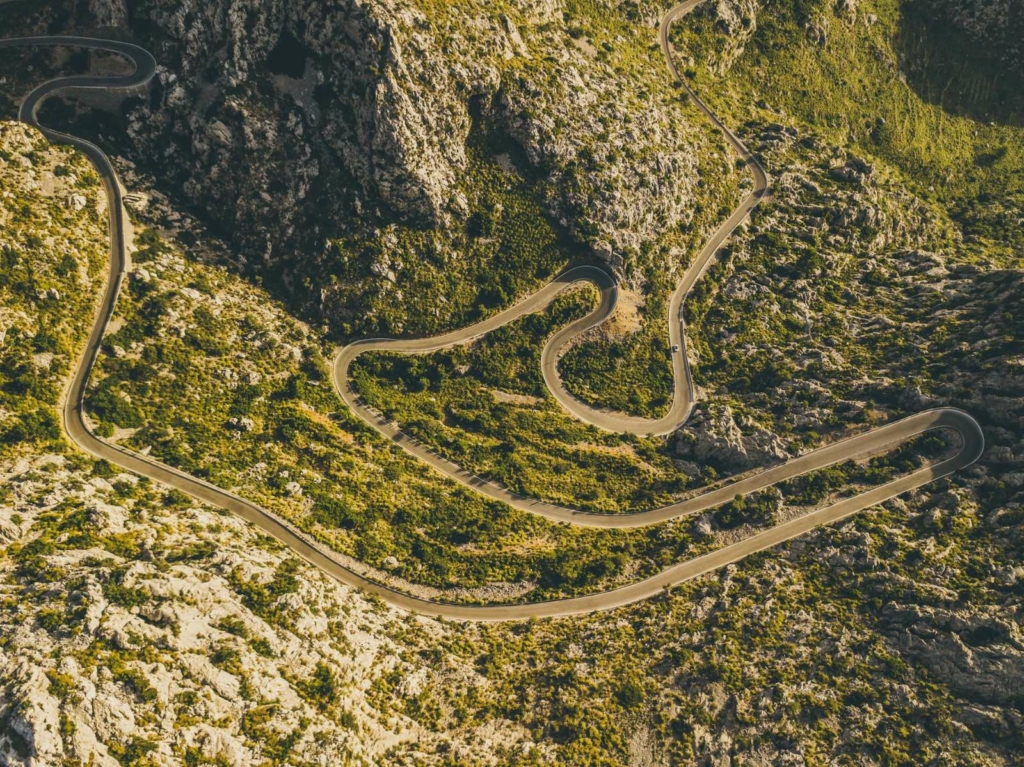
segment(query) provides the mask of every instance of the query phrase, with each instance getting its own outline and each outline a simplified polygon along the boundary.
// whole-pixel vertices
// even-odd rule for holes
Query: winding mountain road
[[[505,324],[528,314],[544,310],[563,289],[576,282],[592,282],[601,292],[601,302],[595,311],[555,333],[542,350],[541,367],[546,386],[562,407],[578,419],[607,431],[645,436],[660,436],[674,432],[687,421],[694,406],[695,392],[688,360],[683,305],[696,283],[714,261],[724,243],[769,193],[769,179],[759,161],[690,88],[680,76],[673,58],[669,36],[672,23],[706,0],[687,0],[666,13],[659,30],[659,40],[672,76],[700,109],[723,133],[730,147],[752,172],[754,184],[752,191],[711,236],[677,285],[668,306],[667,321],[670,349],[679,349],[671,355],[674,382],[672,404],[667,413],[659,419],[648,419],[592,408],[571,395],[565,388],[558,373],[558,361],[562,350],[577,336],[603,323],[614,312],[618,287],[607,273],[595,266],[575,267],[563,273],[551,283],[510,309],[467,328],[437,337],[417,340],[369,339],[353,343],[341,351],[335,362],[335,377],[339,393],[350,407],[357,409],[358,396],[349,386],[348,370],[352,361],[361,354],[372,351],[384,351],[421,354],[472,341]],[[363,409],[356,412],[376,429],[380,421]]]
[[[375,350],[409,353],[424,353],[471,341],[523,315],[544,309],[563,289],[577,281],[590,281],[602,291],[600,305],[593,313],[559,331],[545,346],[542,356],[544,379],[559,403],[579,419],[607,430],[649,435],[668,434],[683,424],[693,408],[694,390],[686,355],[682,303],[727,238],[768,193],[768,179],[762,167],[741,142],[682,81],[674,63],[668,35],[672,22],[688,13],[704,0],[689,0],[672,9],[663,20],[659,35],[670,71],[754,173],[755,189],[713,235],[679,283],[670,303],[668,322],[670,343],[681,348],[672,358],[675,384],[672,408],[663,419],[648,420],[592,409],[566,392],[557,373],[558,352],[580,333],[605,321],[614,309],[617,291],[613,278],[596,266],[573,267],[519,304],[469,328],[431,339],[411,340],[376,339],[357,342],[340,351],[335,363],[335,382],[342,399],[368,424],[438,471],[484,495],[549,519],[594,527],[619,528],[643,526],[694,513],[725,503],[739,493],[747,494],[835,463],[874,454],[933,429],[949,429],[960,435],[960,447],[952,457],[709,553],[674,565],[652,577],[620,588],[577,598],[519,604],[483,605],[452,604],[414,597],[353,572],[333,554],[284,519],[232,493],[93,435],[83,412],[88,381],[123,280],[130,268],[121,187],[110,161],[97,146],[78,138],[42,127],[36,118],[39,107],[49,96],[62,91],[88,89],[134,90],[146,87],[156,71],[156,62],[146,50],[128,43],[82,37],[38,37],[0,40],[0,48],[35,46],[68,46],[115,53],[133,62],[135,69],[131,75],[109,77],[75,76],[44,83],[29,94],[21,106],[18,119],[39,129],[49,140],[74,146],[91,160],[103,180],[110,205],[110,268],[107,284],[87,344],[63,396],[61,409],[64,427],[71,441],[89,454],[237,514],[283,542],[295,552],[341,582],[377,596],[397,607],[429,615],[468,620],[516,620],[573,615],[611,609],[646,599],[666,589],[856,513],[969,466],[981,456],[985,444],[980,425],[964,411],[948,408],[927,411],[836,443],[681,502],[635,514],[603,514],[584,512],[525,498],[475,476],[432,453],[364,406],[349,386],[348,367],[359,354]]]

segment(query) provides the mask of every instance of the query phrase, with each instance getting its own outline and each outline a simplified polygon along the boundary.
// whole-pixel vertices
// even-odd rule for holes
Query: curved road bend
[[[95,144],[39,126],[36,116],[40,104],[52,94],[69,89],[132,89],[146,85],[155,73],[155,61],[147,51],[126,43],[77,37],[42,37],[0,41],[0,48],[40,45],[68,45],[116,53],[134,62],[135,70],[131,75],[114,77],[68,77],[42,84],[25,99],[18,116],[55,142],[73,145],[91,160],[104,182],[109,202],[111,248],[109,280],[86,346],[63,399],[62,416],[69,438],[83,450],[118,466],[235,513],[283,542],[299,555],[343,583],[379,597],[396,607],[434,616],[471,620],[516,620],[573,615],[615,608],[646,599],[666,589],[843,518],[957,471],[977,461],[985,447],[981,428],[969,414],[950,408],[928,411],[827,447],[722,488],[658,510],[631,515],[591,515],[524,499],[473,477],[411,443],[359,405],[354,406],[362,417],[439,470],[479,491],[520,508],[558,520],[603,527],[633,527],[692,513],[723,503],[737,493],[747,493],[836,462],[869,454],[932,429],[947,428],[959,433],[962,445],[956,454],[946,460],[755,535],[743,541],[668,568],[651,578],[603,593],[555,601],[505,605],[456,605],[413,597],[355,573],[339,561],[334,554],[278,516],[230,492],[93,435],[85,420],[83,403],[86,386],[128,265],[125,219],[118,178],[109,160]],[[590,266],[566,273],[521,304],[470,329],[433,340],[436,349],[450,344],[453,335],[468,340],[512,320],[512,316],[543,308],[564,286],[581,278],[595,282],[602,291],[601,307],[590,316],[568,328],[579,332],[583,322],[602,322],[614,307],[615,289],[608,275]],[[667,26],[701,0],[692,0],[669,13],[661,30],[667,56]],[[717,248],[704,248],[709,261]],[[676,326],[683,340],[681,323],[669,323]],[[360,351],[376,342],[364,342]],[[429,342],[389,342],[395,344]]]
[[[672,76],[700,109],[722,132],[730,147],[752,172],[754,184],[752,191],[717,229],[685,272],[672,295],[668,308],[667,321],[670,348],[679,348],[672,354],[673,380],[672,406],[660,419],[647,419],[590,407],[576,398],[565,389],[558,372],[558,359],[563,348],[582,333],[603,323],[614,311],[617,288],[613,279],[600,268],[592,266],[569,269],[539,291],[508,310],[467,328],[433,338],[412,340],[370,339],[359,341],[341,350],[335,362],[336,387],[347,404],[355,410],[359,397],[349,386],[348,370],[352,361],[361,354],[372,351],[387,351],[407,353],[425,353],[474,340],[502,325],[546,308],[559,292],[575,282],[586,281],[594,283],[602,293],[601,303],[594,312],[558,331],[544,346],[541,357],[541,369],[546,386],[562,407],[581,421],[611,432],[650,436],[666,435],[679,429],[689,417],[694,405],[695,393],[687,352],[683,305],[696,283],[715,260],[723,244],[769,193],[769,179],[759,161],[680,77],[672,54],[669,33],[673,22],[689,13],[704,0],[688,0],[667,12],[660,27],[659,40]],[[378,428],[379,420],[363,408],[358,414],[374,428]]]

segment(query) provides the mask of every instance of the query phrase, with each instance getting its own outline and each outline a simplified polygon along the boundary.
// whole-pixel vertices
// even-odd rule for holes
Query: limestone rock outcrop
[[[105,25],[122,26],[156,54],[160,72],[148,98],[127,103],[127,133],[139,163],[235,246],[249,263],[266,262],[286,272],[303,272],[296,265],[332,259],[331,241],[374,242],[389,225],[436,232],[443,259],[461,255],[445,243],[464,229],[474,204],[468,141],[477,116],[522,159],[551,222],[622,273],[641,261],[665,232],[693,221],[700,157],[716,157],[726,166],[724,148],[702,131],[672,89],[655,46],[661,10],[647,2],[608,3],[607,14],[620,14],[637,40],[595,43],[569,19],[569,10],[556,0],[516,0],[505,13],[482,4],[436,10],[402,0],[252,1],[145,0],[128,10],[116,0],[94,0],[94,15]],[[650,64],[623,66],[629,44],[649,51]],[[753,5],[746,1],[736,13],[751,18]]]
[[[1007,66],[1019,68],[1024,66],[1024,6],[1017,0],[916,0],[917,4],[946,23],[950,23],[965,33],[975,45],[982,46],[986,53],[995,53]]]
[[[682,458],[692,460],[699,464],[709,464],[728,471],[743,471],[787,459],[789,454],[778,437],[748,422],[741,428],[737,423],[732,409],[728,406],[713,409],[702,405],[694,413],[691,419],[680,433],[676,446],[676,453]]]

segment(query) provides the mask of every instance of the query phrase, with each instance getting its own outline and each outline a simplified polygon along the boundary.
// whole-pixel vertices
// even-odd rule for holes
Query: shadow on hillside
[[[902,4],[901,25],[893,45],[900,57],[900,66],[909,84],[922,99],[951,113],[983,121],[1018,126],[1024,125],[1024,71],[1008,66],[1002,59],[1006,51],[997,46],[985,47],[974,42],[967,33],[933,11],[925,0],[909,0]]]

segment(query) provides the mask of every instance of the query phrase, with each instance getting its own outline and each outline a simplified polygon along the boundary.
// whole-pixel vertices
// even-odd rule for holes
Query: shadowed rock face
[[[315,227],[308,210],[313,206],[324,223],[348,214],[357,197],[370,197],[399,218],[430,223],[443,218],[456,175],[465,168],[465,140],[470,124],[465,102],[469,94],[494,91],[497,74],[486,69],[452,71],[436,48],[423,17],[385,3],[334,2],[170,3],[159,0],[136,5],[130,24],[162,55],[158,98],[131,114],[131,135],[140,148],[163,144],[163,170],[180,180],[188,198],[224,226],[240,233],[249,254],[272,256],[272,243],[292,242],[296,229]]]
[[[1024,63],[1024,5],[1017,0],[916,0],[917,4],[935,15],[938,19],[952,24],[963,31],[973,43],[982,46],[985,53],[997,55],[1008,66],[1020,68]]]
[[[970,115],[985,122],[995,121],[1019,124],[1024,114],[1024,5],[1016,0],[905,0],[902,35],[906,43],[901,64],[911,86],[927,100],[955,113]],[[978,164],[991,163],[999,158],[981,157]]]
[[[450,231],[463,228],[474,201],[467,193],[467,138],[473,125],[470,104],[486,113],[488,124],[520,148],[553,220],[615,268],[638,258],[669,231],[694,219],[698,160],[724,151],[693,125],[694,116],[673,96],[658,58],[629,70],[616,63],[618,45],[571,38],[558,0],[515,0],[506,15],[482,3],[427,16],[408,0],[258,1],[141,0],[126,11],[114,0],[94,0],[93,16],[124,27],[155,54],[162,67],[149,101],[130,110],[127,131],[139,159],[251,260],[280,263],[322,258],[324,240],[356,231],[372,239],[376,228],[390,224]],[[643,3],[606,3],[608,13],[628,21],[639,42],[655,41],[659,12]]]

